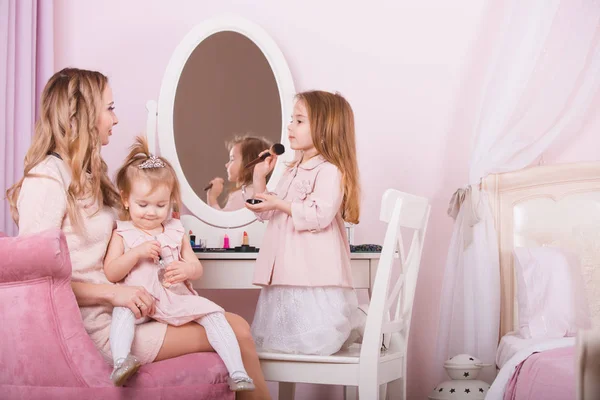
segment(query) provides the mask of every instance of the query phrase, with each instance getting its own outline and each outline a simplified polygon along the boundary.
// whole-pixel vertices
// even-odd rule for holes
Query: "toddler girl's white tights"
[[[208,340],[211,345],[223,361],[232,379],[245,378],[249,378],[244,367],[238,342],[231,327],[223,313],[215,312],[206,315],[198,320],[198,323],[204,327],[206,331]]]
[[[117,360],[126,358],[130,352],[134,337],[135,329],[135,316],[129,308],[123,307],[115,307],[113,310],[110,337],[110,345],[114,363],[116,365]]]

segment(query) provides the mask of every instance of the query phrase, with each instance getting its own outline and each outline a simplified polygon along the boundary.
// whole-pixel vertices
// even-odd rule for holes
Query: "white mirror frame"
[[[269,190],[274,190],[285,168],[285,162],[293,160],[293,152],[289,147],[289,140],[287,136],[287,122],[292,112],[295,89],[291,73],[283,55],[277,45],[264,30],[252,22],[236,16],[229,16],[208,20],[194,27],[183,39],[176,48],[168,64],[162,81],[158,104],[152,101],[147,104],[148,115],[147,134],[150,150],[155,153],[156,135],[155,131],[158,127],[158,141],[160,153],[172,163],[180,183],[183,204],[199,219],[206,224],[219,228],[233,228],[245,226],[255,221],[256,217],[251,211],[244,209],[228,212],[215,209],[207,205],[194,191],[185,177],[178,158],[175,144],[173,124],[174,105],[177,88],[182,71],[191,54],[201,42],[213,34],[224,31],[231,31],[239,33],[252,40],[265,56],[274,74],[279,92],[282,119],[281,142],[286,148],[286,153],[278,159],[278,163],[267,185]]]

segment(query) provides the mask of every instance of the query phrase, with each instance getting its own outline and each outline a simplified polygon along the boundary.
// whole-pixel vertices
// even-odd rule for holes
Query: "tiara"
[[[147,160],[140,164],[139,167],[140,169],[161,168],[165,167],[165,165],[163,161],[159,158],[154,155],[150,155]]]

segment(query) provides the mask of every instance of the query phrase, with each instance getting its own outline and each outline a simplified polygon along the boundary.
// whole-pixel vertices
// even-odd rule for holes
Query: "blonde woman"
[[[142,287],[115,285],[109,282],[103,271],[103,260],[115,223],[113,208],[120,205],[120,197],[107,175],[107,167],[100,154],[101,145],[108,145],[113,127],[119,122],[114,111],[113,95],[106,76],[98,72],[69,68],[56,73],[48,82],[42,94],[40,118],[36,125],[33,142],[25,157],[24,177],[6,192],[13,218],[19,227],[19,235],[55,228],[61,228],[66,236],[72,263],[72,287],[78,302],[85,328],[104,358],[111,363],[109,338],[112,308],[127,307],[139,318],[154,315],[155,299]],[[136,326],[132,351],[143,364],[191,353],[213,351],[204,329],[200,324],[190,323],[175,327],[154,320]],[[255,383],[256,391],[240,393],[239,398],[256,399],[269,397],[248,324],[239,316],[227,312],[226,317],[231,325],[239,342],[245,367]]]

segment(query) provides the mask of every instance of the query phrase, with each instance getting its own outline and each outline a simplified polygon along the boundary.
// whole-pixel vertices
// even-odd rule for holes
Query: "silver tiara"
[[[154,155],[150,155],[148,159],[139,165],[139,168],[142,169],[157,168],[161,168],[165,167],[165,166],[164,162]]]

